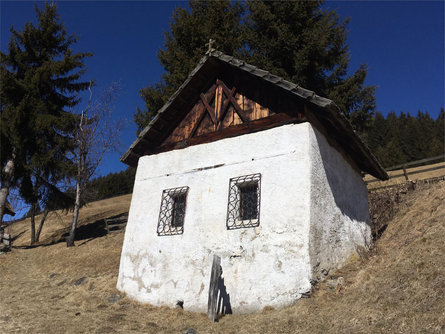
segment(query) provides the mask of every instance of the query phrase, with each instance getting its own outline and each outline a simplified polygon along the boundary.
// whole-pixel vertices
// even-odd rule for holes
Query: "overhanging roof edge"
[[[353,129],[351,124],[332,100],[319,96],[313,91],[303,88],[296,84],[286,80],[267,71],[258,68],[232,56],[229,56],[219,51],[213,50],[202,57],[198,64],[189,75],[182,85],[175,92],[158,112],[158,113],[150,122],[147,127],[143,129],[136,140],[131,144],[129,149],[123,154],[120,160],[125,163],[130,163],[129,158],[131,153],[162,115],[166,109],[170,107],[172,103],[181,93],[191,80],[196,74],[210,58],[216,59],[233,67],[237,68],[263,80],[284,90],[299,98],[325,110],[348,132],[356,146],[370,163],[375,174],[383,180],[388,179],[388,175],[375,157],[357,133]]]

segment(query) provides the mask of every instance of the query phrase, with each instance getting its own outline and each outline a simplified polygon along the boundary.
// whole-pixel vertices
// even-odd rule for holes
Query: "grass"
[[[445,162],[440,162],[433,164],[411,168],[406,169],[407,174],[409,179],[413,181],[429,179],[434,178],[441,177],[445,176]],[[365,175],[364,180],[370,190],[404,183],[407,180],[403,174],[403,169],[399,169],[392,171],[388,172],[389,180],[385,181],[381,181],[370,175],[369,174]]]
[[[351,258],[348,264],[332,276],[343,277],[345,282],[340,289],[330,289],[326,283],[319,284],[310,298],[300,300],[292,306],[278,310],[266,308],[260,314],[224,316],[218,323],[211,323],[205,314],[190,313],[179,309],[159,308],[134,302],[115,289],[118,272],[123,233],[116,232],[100,237],[77,240],[75,248],[66,248],[64,243],[53,243],[63,232],[70,219],[69,215],[59,220],[55,214],[51,216],[44,230],[42,246],[34,248],[15,248],[9,253],[0,255],[0,290],[2,296],[0,306],[0,332],[14,333],[182,333],[188,328],[193,328],[199,333],[395,333],[445,333],[445,212],[445,181],[429,185],[419,185],[416,190],[403,195],[398,204],[398,211],[391,220],[372,252]],[[129,210],[130,196],[116,198],[97,202],[82,210],[82,225]],[[28,223],[23,221],[12,227],[12,236],[20,234],[14,245],[25,245],[29,242]]]
[[[131,194],[94,202],[89,204],[80,210],[79,217],[78,226],[84,229],[88,229],[88,225],[94,224],[106,218],[122,214],[123,213],[128,213],[131,199]],[[47,245],[58,242],[62,239],[63,234],[67,233],[72,222],[72,214],[67,214],[60,210],[49,213],[40,237],[40,242],[36,245]],[[15,239],[14,246],[21,246],[25,247],[30,245],[30,219],[25,219],[15,223],[11,226],[7,228],[5,232],[9,233]],[[35,220],[37,229],[41,219],[41,215],[37,215]]]

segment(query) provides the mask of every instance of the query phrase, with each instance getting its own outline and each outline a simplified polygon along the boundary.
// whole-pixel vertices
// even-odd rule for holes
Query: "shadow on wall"
[[[363,197],[363,190],[358,187],[355,179],[351,180],[350,175],[345,175],[342,173],[348,169],[354,170],[347,161],[341,161],[344,160],[343,156],[330,146],[327,141],[318,131],[314,131],[317,142],[319,148],[324,171],[329,185],[329,189],[332,193],[336,206],[340,210],[342,214],[347,216],[352,220],[360,222],[366,222],[367,225],[370,225],[369,216],[369,211],[367,197],[362,200],[357,200]],[[362,185],[367,195],[366,187],[363,183]],[[342,167],[346,164],[350,168]],[[361,178],[358,174],[356,178]],[[346,178],[343,176],[349,176]]]
[[[227,292],[227,291],[226,287],[224,283],[224,278],[220,277],[219,275],[218,282],[218,297],[217,314],[221,314],[221,316],[222,316],[226,314],[232,314],[232,311],[230,301],[230,296]],[[221,272],[222,274],[222,269]]]
[[[331,147],[324,136],[314,129],[315,138],[311,139],[313,165],[311,173],[309,256],[312,268],[312,284],[321,280],[328,275],[330,271],[345,261],[358,246],[366,246],[371,239],[370,230],[369,212],[366,187],[363,182],[359,173],[355,171],[337,150]]]

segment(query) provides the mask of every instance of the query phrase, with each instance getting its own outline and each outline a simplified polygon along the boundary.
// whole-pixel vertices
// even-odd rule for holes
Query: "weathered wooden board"
[[[207,113],[197,129],[196,134],[195,132],[194,137],[203,135],[215,131],[214,127],[214,123],[212,122],[211,118]]]
[[[193,131],[196,131],[195,126],[198,127],[202,119],[206,115],[205,113],[206,109],[202,101],[198,101],[189,113],[185,117],[183,121],[174,130],[170,135],[164,142],[165,144],[178,142],[188,138]]]
[[[215,321],[217,313],[218,299],[217,300],[218,294],[218,281],[221,274],[221,258],[217,255],[213,255],[213,260],[209,287],[208,310],[208,316],[210,320]]]
[[[267,108],[237,92],[235,87],[228,88],[221,80],[217,79],[215,84],[210,87],[206,92],[201,94],[195,104],[180,123],[162,143],[164,145],[176,143],[193,138],[209,134],[216,131],[220,131],[226,128],[268,117],[271,113]]]

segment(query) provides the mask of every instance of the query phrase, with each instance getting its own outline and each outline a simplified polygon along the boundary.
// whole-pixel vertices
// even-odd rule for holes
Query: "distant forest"
[[[365,132],[363,138],[382,166],[386,168],[397,165],[444,154],[445,150],[445,113],[443,107],[435,121],[428,113],[419,111],[416,116],[412,116],[403,112],[398,115],[394,112],[390,112],[385,118],[381,113],[377,112],[369,127]]]
[[[387,168],[391,166],[436,156],[444,154],[445,150],[445,113],[443,107],[435,121],[427,112],[418,112],[416,116],[401,112],[398,116],[395,112],[390,112],[385,118],[382,113],[377,113],[371,122],[369,127],[362,136],[364,140],[382,165]],[[125,170],[118,173],[111,173],[105,176],[94,179],[89,182],[86,201],[90,202],[130,193],[132,193],[135,174],[135,168],[129,167]]]
[[[129,167],[125,170],[120,172],[107,174],[109,175],[96,178],[88,182],[86,190],[85,199],[86,202],[91,202],[122,195],[132,193],[136,169],[132,167]]]

